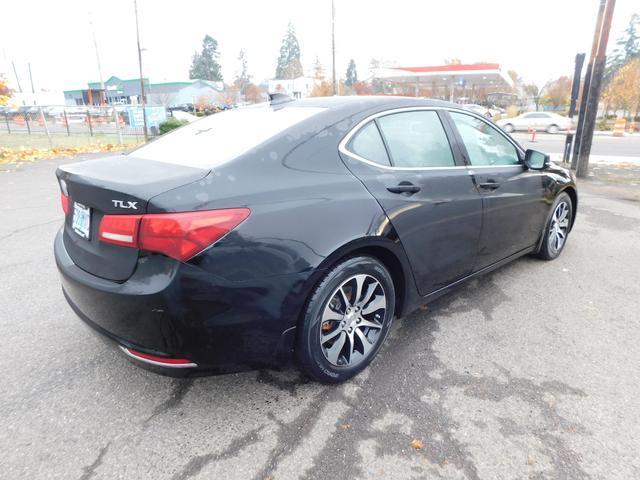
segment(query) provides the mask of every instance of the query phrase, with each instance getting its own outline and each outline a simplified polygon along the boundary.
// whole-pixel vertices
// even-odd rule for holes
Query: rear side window
[[[455,112],[449,112],[461,136],[469,156],[472,165],[512,165],[519,164],[520,160],[515,146],[510,142],[500,133],[488,123],[473,116]]]
[[[438,116],[435,111],[415,111],[392,114],[378,118],[378,122],[387,144],[393,165],[397,167],[432,167],[455,166],[454,159],[446,134]]]
[[[365,159],[369,160],[382,165],[390,165],[389,159],[382,139],[375,122],[371,121],[364,127],[360,129],[351,141],[349,145],[349,150]]]

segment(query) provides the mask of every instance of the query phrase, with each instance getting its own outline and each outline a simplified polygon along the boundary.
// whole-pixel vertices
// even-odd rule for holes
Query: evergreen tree
[[[318,56],[316,56],[313,67],[314,74],[314,78],[320,80],[324,79],[325,78],[325,74],[323,65],[322,65]]]
[[[275,77],[279,79],[291,79],[303,76],[303,71],[300,59],[300,48],[293,25],[289,22],[287,33],[283,39],[282,44],[277,62]]]
[[[346,77],[345,84],[346,86],[351,87],[356,84],[358,80],[356,67],[355,63],[353,59],[350,59],[346,73]]]
[[[238,60],[240,63],[240,71],[237,76],[235,82],[234,82],[238,88],[241,94],[245,94],[245,88],[250,82],[251,77],[248,72],[248,63],[246,53],[244,49],[241,49],[238,56]]]
[[[206,34],[203,40],[201,53],[195,52],[192,58],[192,63],[189,72],[189,79],[200,79],[212,81],[222,81],[221,67],[217,60],[219,58],[218,43],[215,39]]]
[[[605,83],[609,83],[613,78],[621,67],[631,60],[640,57],[640,32],[637,31],[640,26],[640,16],[637,14],[632,14],[629,24],[623,35],[616,41],[616,47],[607,60],[607,64],[605,74]]]

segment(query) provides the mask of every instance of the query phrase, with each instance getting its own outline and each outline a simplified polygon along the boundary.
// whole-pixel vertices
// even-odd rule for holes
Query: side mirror
[[[525,158],[524,162],[527,167],[532,170],[542,170],[546,168],[550,165],[550,156],[544,153],[531,149],[527,149],[525,154]]]

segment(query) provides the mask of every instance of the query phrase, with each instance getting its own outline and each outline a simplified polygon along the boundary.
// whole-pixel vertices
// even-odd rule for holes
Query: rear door
[[[521,151],[509,138],[483,118],[459,111],[449,111],[465,160],[469,163],[475,186],[483,200],[483,215],[482,230],[475,270],[481,269],[522,250],[535,245],[539,238],[548,212],[549,206],[545,196],[545,173],[527,169],[524,165]]]
[[[438,111],[431,109],[400,109],[375,115],[364,121],[345,137],[339,147],[347,166],[362,182],[381,205],[399,236],[412,266],[420,294],[425,295],[467,275],[473,267],[481,225],[482,211],[481,199],[466,168],[450,142]]]

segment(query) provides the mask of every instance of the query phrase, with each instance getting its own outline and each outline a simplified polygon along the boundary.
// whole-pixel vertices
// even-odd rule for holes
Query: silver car
[[[509,133],[520,130],[532,130],[545,131],[552,134],[558,133],[560,131],[572,128],[572,121],[566,117],[554,113],[544,112],[527,112],[516,117],[503,119],[496,122],[503,130]]]

